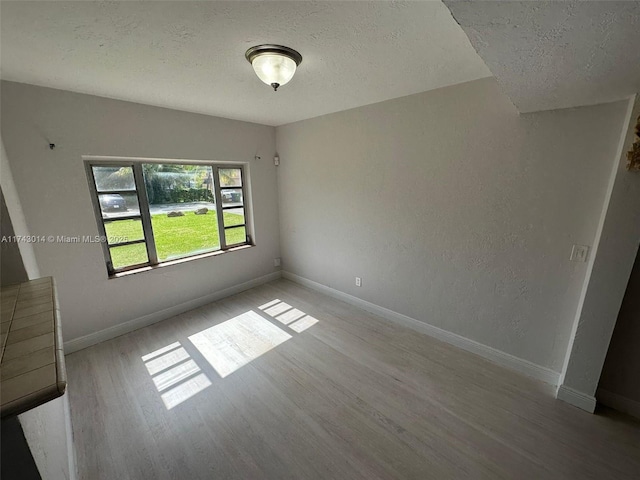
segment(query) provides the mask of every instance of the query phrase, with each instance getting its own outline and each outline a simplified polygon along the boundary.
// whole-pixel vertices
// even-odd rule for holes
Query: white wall
[[[77,476],[77,466],[71,426],[70,410],[67,393],[65,395],[43,404],[20,415],[19,419],[28,445],[39,472],[43,480],[53,479],[58,480],[75,480]]]
[[[607,197],[602,209],[598,232],[596,252],[583,288],[581,304],[576,314],[571,340],[562,374],[558,397],[592,412],[595,407],[595,395],[611,338],[640,242],[640,173],[626,171],[626,153],[634,143],[636,119],[640,116],[640,96],[627,101],[626,124],[619,135],[618,148],[612,167]]]
[[[19,283],[27,281],[28,277],[23,263],[19,248],[18,243],[11,241],[3,241],[0,244],[0,286],[5,286]],[[7,209],[3,193],[0,190],[0,235],[2,239],[14,237],[15,233],[8,210]]]
[[[6,153],[3,139],[0,134],[0,182],[5,200],[8,213],[11,217],[12,227],[16,235],[23,236],[29,236],[30,234],[27,227],[22,208]],[[23,266],[29,279],[41,278],[35,257],[32,243],[21,242],[17,244]]]
[[[271,159],[275,151],[275,130],[270,127],[21,84],[2,81],[2,137],[29,233],[33,235],[98,235],[98,232],[81,155],[123,156],[249,162],[252,185],[256,247],[215,257],[185,263],[116,279],[108,279],[100,244],[35,244],[34,249],[41,276],[52,275],[56,279],[63,317],[63,333],[66,341],[129,321],[273,272],[273,258],[279,256],[279,234],[275,168]],[[49,142],[57,144],[54,150],[49,149]],[[254,160],[255,155],[262,155],[263,161]]]
[[[275,129],[281,164],[278,171],[282,253],[284,270],[476,341],[557,372],[561,369],[587,264],[569,262],[572,243],[592,245],[625,112],[625,102],[583,108],[519,115],[492,79],[484,79],[282,126]],[[355,275],[363,278],[362,288],[354,287]]]

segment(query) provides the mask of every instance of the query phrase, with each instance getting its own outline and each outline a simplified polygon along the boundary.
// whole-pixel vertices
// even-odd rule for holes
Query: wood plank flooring
[[[481,358],[285,280],[278,280],[68,356],[67,364],[72,421],[81,479],[186,479],[485,479],[613,479],[640,478],[640,423],[608,409],[592,415],[554,399],[552,387],[495,365]],[[215,350],[229,353],[229,364]]]

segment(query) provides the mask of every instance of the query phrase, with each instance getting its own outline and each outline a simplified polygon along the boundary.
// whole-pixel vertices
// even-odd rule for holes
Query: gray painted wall
[[[63,396],[55,399],[28,411],[19,416],[20,423],[34,460],[40,474],[44,480],[52,479],[61,480],[74,480],[78,477],[75,451],[71,423],[70,408],[68,400],[68,393]]]
[[[618,142],[618,147],[609,182],[608,194],[603,207],[597,235],[596,253],[583,288],[581,305],[577,311],[573,328],[575,332],[571,339],[561,380],[561,387],[558,391],[558,397],[564,399],[576,392],[577,396],[589,401],[595,407],[595,395],[611,338],[622,303],[640,241],[640,174],[626,170],[626,154],[635,139],[635,123],[640,114],[640,97],[628,99],[626,121]]]
[[[68,244],[40,243],[33,246],[41,276],[53,275],[56,279],[63,318],[64,341],[105,329],[273,272],[273,257],[279,257],[279,231],[275,168],[271,159],[275,151],[275,131],[272,127],[188,113],[57,90],[2,81],[2,137],[26,224],[31,235],[98,235],[97,227],[81,155],[94,155],[248,162],[250,169],[256,247],[219,256],[185,263],[116,279],[108,279],[100,244]],[[54,150],[49,149],[49,142],[57,144]],[[263,161],[254,160],[255,155],[262,155]]]
[[[17,235],[26,236],[30,235],[26,223],[14,180],[6,153],[3,140],[0,135],[0,183],[5,200],[7,210],[11,218],[12,228]],[[34,279],[41,278],[35,257],[32,243],[24,242],[17,243],[23,264],[29,279]]]
[[[639,250],[631,275],[610,344],[598,388],[640,403],[640,252]]]
[[[4,419],[2,432],[3,456],[6,445],[10,446],[10,453],[2,461],[2,477],[8,479],[49,479],[72,480],[77,478],[76,470],[75,451],[73,446],[68,399],[66,395],[20,415],[20,421],[15,417]],[[27,275],[17,243],[7,242],[1,244],[0,260],[1,282],[3,286],[28,281]],[[14,236],[13,226],[5,202],[4,195],[0,192],[2,236]],[[5,424],[11,427],[5,429]]]
[[[626,110],[625,102],[583,108],[519,115],[492,79],[484,79],[278,127],[275,131],[281,163],[278,172],[282,257],[285,270],[559,372],[568,343],[587,264],[569,262],[572,245],[593,243]],[[354,276],[362,277],[362,288],[354,286]]]
[[[0,285],[5,286],[23,282],[28,280],[27,274],[23,263],[18,244],[11,241],[3,241],[0,244]],[[6,206],[4,195],[0,190],[0,238],[5,239],[14,237],[15,234],[9,213]]]

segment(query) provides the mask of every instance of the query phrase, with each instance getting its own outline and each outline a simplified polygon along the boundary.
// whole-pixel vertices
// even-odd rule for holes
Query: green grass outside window
[[[197,254],[218,250],[221,246],[218,234],[217,216],[215,211],[210,211],[205,214],[196,216],[194,212],[185,212],[184,216],[178,217],[169,217],[165,214],[152,215],[152,225],[158,258],[160,262]],[[147,262],[146,249],[142,244],[111,248],[112,266],[116,269],[126,266]],[[119,241],[140,239],[140,220],[123,220],[105,223],[107,237],[117,237]],[[233,228],[226,231],[227,246],[246,242],[246,233],[245,228]],[[242,215],[224,212],[225,225],[232,225],[245,222]]]

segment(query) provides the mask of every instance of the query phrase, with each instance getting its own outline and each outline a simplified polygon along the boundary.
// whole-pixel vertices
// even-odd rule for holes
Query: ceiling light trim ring
[[[272,44],[264,44],[249,48],[246,52],[244,57],[252,64],[253,60],[259,56],[266,54],[276,54],[285,56],[293,60],[298,67],[302,61],[302,55],[294,49],[285,46]]]

